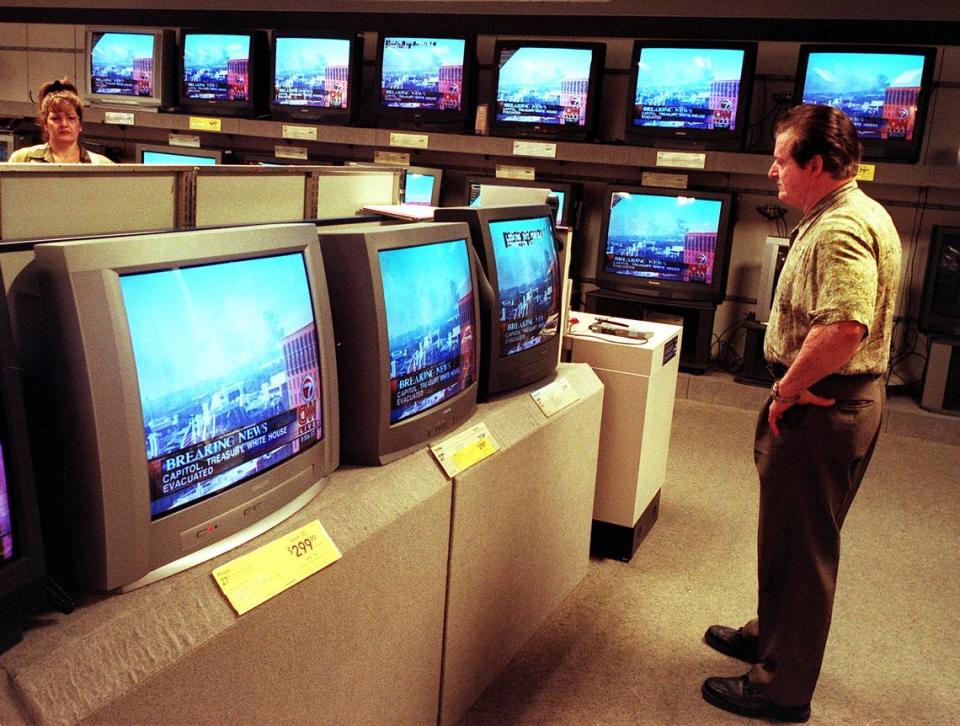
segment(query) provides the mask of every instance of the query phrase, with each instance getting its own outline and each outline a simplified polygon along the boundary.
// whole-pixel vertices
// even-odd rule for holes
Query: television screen
[[[440,194],[440,183],[442,171],[438,169],[434,170],[415,168],[407,168],[405,172],[403,199],[404,203],[432,206],[438,206]]]
[[[631,72],[631,102],[628,114],[626,134],[628,140],[642,141],[648,140],[669,145],[700,145],[704,148],[739,148],[745,135],[756,50],[755,44],[699,44],[695,45],[661,44],[636,41]]]
[[[390,422],[394,423],[441,404],[461,391],[474,380],[476,361],[473,351],[473,287],[467,239],[380,251],[379,257],[390,352]]]
[[[358,81],[357,72],[361,60],[358,55],[361,44],[359,39],[347,36],[329,37],[298,35],[276,32],[273,39],[273,71],[271,109],[275,117],[348,122],[352,116]]]
[[[169,29],[89,27],[86,29],[84,94],[92,104],[131,106],[143,109],[153,110],[170,105],[170,86],[172,82],[172,64],[174,60],[174,33]]]
[[[936,50],[932,48],[890,48],[814,46],[801,46],[800,61],[794,98],[797,102],[829,105],[840,109],[850,116],[864,146],[864,157],[914,162],[919,154]]]
[[[388,37],[383,38],[380,90],[381,105],[390,108],[403,108],[427,110],[462,110],[464,102],[463,93],[463,75],[466,47],[466,39],[458,38]]]
[[[933,231],[924,281],[919,321],[919,328],[926,333],[960,338],[960,228],[937,227]]]
[[[597,273],[599,286],[610,285],[650,295],[721,302],[724,294],[730,242],[729,223],[731,196],[726,194],[692,191],[673,191],[638,188],[634,189],[610,189],[602,232]]]
[[[14,556],[13,541],[13,527],[6,473],[5,460],[3,449],[4,442],[0,439],[0,562],[10,561]]]
[[[490,127],[493,132],[585,138],[593,131],[595,110],[603,64],[605,46],[601,44],[569,43],[564,44],[532,41],[498,41],[495,52],[497,67],[494,89],[493,116]]]
[[[219,152],[215,152],[218,156],[207,156],[176,151],[164,151],[144,149],[140,156],[140,163],[149,164],[179,164],[202,165],[213,165],[218,163]]]
[[[540,217],[490,221],[489,229],[493,244],[499,293],[500,355],[513,355],[545,342],[557,335],[559,320],[559,274],[552,218]]]

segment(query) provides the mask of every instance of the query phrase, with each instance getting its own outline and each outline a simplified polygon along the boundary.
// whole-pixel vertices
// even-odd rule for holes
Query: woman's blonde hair
[[[46,120],[51,111],[63,104],[68,104],[73,107],[82,122],[83,104],[76,86],[67,78],[43,83],[38,91],[38,115],[36,120],[42,131],[44,141],[47,141]]]

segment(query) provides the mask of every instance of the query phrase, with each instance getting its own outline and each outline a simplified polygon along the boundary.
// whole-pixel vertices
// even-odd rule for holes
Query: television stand
[[[585,311],[601,315],[608,315],[637,320],[675,324],[683,326],[683,340],[680,356],[680,370],[696,375],[702,375],[709,367],[716,305],[708,302],[689,302],[648,297],[608,290],[599,289],[586,292]]]

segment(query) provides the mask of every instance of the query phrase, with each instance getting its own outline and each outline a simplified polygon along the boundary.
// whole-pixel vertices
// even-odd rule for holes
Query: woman
[[[67,79],[44,83],[39,90],[39,111],[36,121],[41,128],[44,143],[34,146],[18,149],[11,154],[8,161],[12,163],[21,162],[74,163],[113,164],[106,156],[87,151],[78,140],[82,131],[82,103],[76,87]]]

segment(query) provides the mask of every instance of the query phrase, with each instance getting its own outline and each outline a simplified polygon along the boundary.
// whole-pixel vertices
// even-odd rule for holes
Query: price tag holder
[[[283,158],[301,160],[308,160],[308,150],[306,147],[286,145],[275,145],[274,150],[274,156],[278,158]]]
[[[706,154],[702,153],[681,152],[667,151],[658,151],[656,159],[656,167],[673,167],[697,169],[705,168]]]
[[[428,149],[428,135],[424,134],[396,133],[391,131],[389,138],[389,145],[392,147],[405,147],[421,149]]]
[[[213,570],[212,575],[220,588],[238,615],[242,615],[341,558],[341,553],[319,521],[315,520],[303,527]]]
[[[135,117],[134,113],[128,112],[120,112],[106,111],[104,117],[104,124],[125,125],[135,125]]]
[[[308,126],[300,126],[283,124],[282,129],[282,135],[284,139],[312,141],[316,141],[318,137],[318,132],[316,127]]]
[[[667,188],[686,189],[688,185],[688,175],[684,174],[674,174],[659,172],[643,172],[641,179],[641,186],[653,186]]]
[[[549,417],[580,399],[579,393],[573,387],[565,377],[560,377],[545,386],[534,391],[530,394],[545,416]]]
[[[374,151],[374,163],[380,164],[400,166],[410,166],[410,152],[390,152],[379,150]]]
[[[168,143],[173,146],[196,148],[200,148],[200,136],[193,134],[188,134],[170,133],[168,137]]]
[[[217,118],[203,117],[195,117],[191,116],[189,119],[189,126],[190,130],[216,132],[221,132],[221,119]]]
[[[876,166],[873,164],[860,163],[859,166],[858,172],[855,178],[860,181],[874,181]]]
[[[556,158],[557,144],[555,143],[522,141],[513,141],[513,155],[518,156],[525,156],[547,158]]]
[[[535,180],[535,168],[531,167],[526,167],[496,164],[495,173],[496,178],[531,181]]]
[[[480,423],[441,442],[431,445],[430,449],[449,478],[453,477],[499,450],[500,446],[484,423]]]

